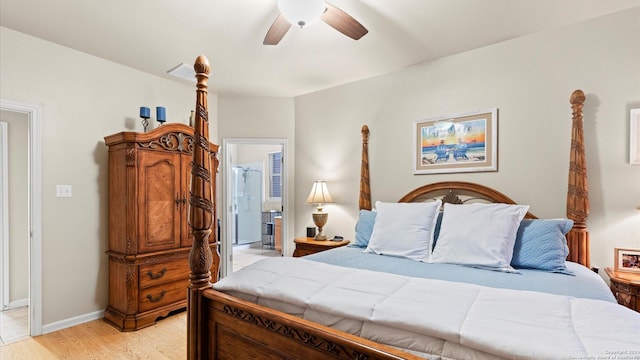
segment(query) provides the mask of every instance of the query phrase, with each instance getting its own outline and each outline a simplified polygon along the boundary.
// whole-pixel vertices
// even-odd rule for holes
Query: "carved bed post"
[[[369,135],[369,129],[367,125],[363,125],[361,130],[362,138],[362,152],[361,171],[360,188],[359,205],[359,209],[370,210],[372,209],[369,177],[368,141]]]
[[[211,273],[212,264],[216,266],[212,269],[217,269],[220,261],[219,254],[211,251],[209,241],[214,213],[212,195],[211,157],[209,143],[207,91],[207,84],[210,68],[207,58],[201,55],[196,60],[194,66],[197,80],[196,113],[194,127],[194,143],[191,186],[189,204],[189,224],[193,233],[193,243],[189,259],[190,272],[188,293],[187,336],[188,359],[200,359],[205,350],[200,347],[205,343],[200,338],[206,325],[207,319],[200,314],[201,291],[211,287],[211,281],[217,281],[217,272]]]
[[[574,226],[567,236],[569,251],[569,255],[568,260],[582,264],[590,269],[590,252],[589,235],[586,222],[589,212],[589,199],[587,181],[583,126],[583,117],[582,113],[585,96],[582,90],[575,90],[570,97],[570,101],[572,108],[572,133],[570,155],[570,164],[568,182],[567,207],[567,217],[574,221]]]

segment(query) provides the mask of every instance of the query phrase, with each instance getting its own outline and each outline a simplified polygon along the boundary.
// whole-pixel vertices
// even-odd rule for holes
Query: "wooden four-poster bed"
[[[384,344],[323,325],[264,305],[241,299],[234,291],[223,292],[212,289],[212,284],[219,281],[218,274],[208,271],[218,267],[220,260],[219,255],[210,251],[209,243],[216,234],[212,232],[215,186],[211,181],[211,173],[216,171],[216,164],[211,164],[208,135],[207,84],[209,65],[205,57],[201,56],[196,59],[197,96],[192,174],[190,224],[193,230],[194,240],[190,256],[190,280],[188,294],[188,359],[419,359],[428,350],[414,351]],[[572,133],[567,202],[567,218],[573,221],[573,226],[567,235],[569,252],[568,260],[589,268],[589,238],[586,223],[589,207],[582,123],[582,110],[585,97],[583,91],[575,90],[570,98],[572,110]],[[442,182],[423,186],[408,193],[399,202],[417,203],[429,198],[444,202],[466,202],[468,198],[479,198],[491,203],[516,204],[513,200],[497,191],[478,184],[463,182]],[[368,126],[362,129],[362,162],[359,206],[364,211],[372,208],[369,180],[368,155]],[[484,352],[485,349],[468,342],[453,352],[459,355],[469,350],[479,358],[501,358]],[[591,300],[623,312],[623,316],[629,316],[621,306],[598,300]],[[623,333],[617,347],[610,351],[625,349],[629,341]],[[309,268],[316,266],[314,260],[296,259]],[[439,342],[446,347],[454,341]],[[626,327],[634,325],[620,324],[620,331]],[[533,214],[527,213],[526,218],[535,219]],[[396,312],[402,316],[403,310]]]

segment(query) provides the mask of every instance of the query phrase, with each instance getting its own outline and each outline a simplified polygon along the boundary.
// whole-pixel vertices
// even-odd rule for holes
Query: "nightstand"
[[[635,311],[640,312],[640,273],[635,273],[615,271],[611,268],[606,268],[605,271],[610,279],[610,288],[618,302],[618,303]]]
[[[299,257],[316,253],[340,247],[345,246],[351,242],[349,240],[335,241],[318,241],[313,238],[308,238],[305,237],[301,238],[295,238],[294,243],[295,241],[296,247],[292,257]]]

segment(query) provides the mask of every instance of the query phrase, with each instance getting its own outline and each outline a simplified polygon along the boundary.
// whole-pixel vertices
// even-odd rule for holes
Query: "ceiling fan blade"
[[[275,20],[269,29],[264,39],[263,44],[266,45],[275,45],[279,43],[284,36],[288,31],[291,25],[285,18],[282,14],[280,14]]]
[[[326,10],[322,16],[322,20],[335,29],[345,35],[355,40],[359,39],[363,36],[368,33],[368,30],[356,20],[348,14],[340,9],[326,2]]]

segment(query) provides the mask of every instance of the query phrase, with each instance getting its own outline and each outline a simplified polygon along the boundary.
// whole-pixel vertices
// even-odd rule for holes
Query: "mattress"
[[[270,258],[256,263],[236,272],[214,284],[215,289],[243,299],[369,339],[406,350],[429,359],[492,359],[511,358],[526,359],[593,358],[607,355],[609,351],[626,351],[640,348],[640,315],[611,301],[545,293],[541,291],[519,290],[491,287],[454,281],[439,280],[337,266],[303,258]]]

